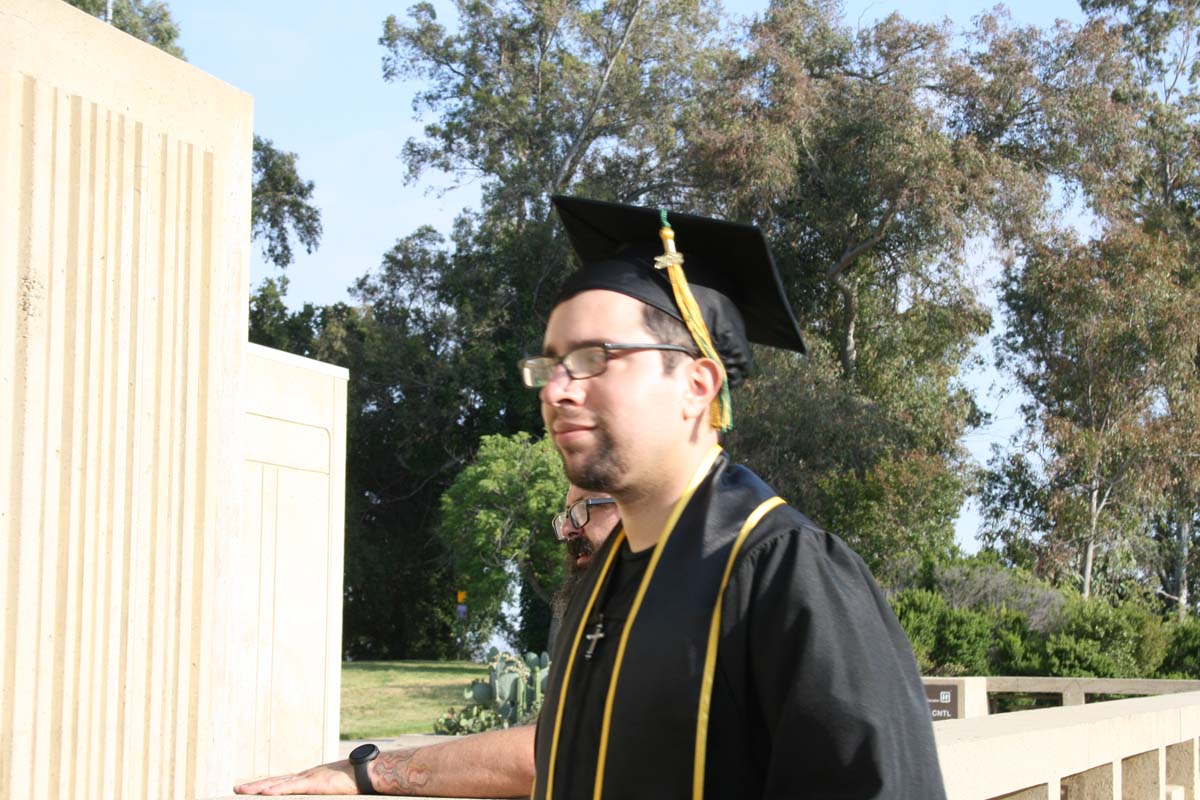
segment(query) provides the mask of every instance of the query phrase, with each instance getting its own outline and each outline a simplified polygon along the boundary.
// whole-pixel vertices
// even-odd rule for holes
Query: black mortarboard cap
[[[683,256],[683,271],[697,301],[714,344],[723,361],[731,387],[740,383],[748,371],[751,361],[749,342],[805,353],[805,347],[797,322],[783,291],[782,283],[763,233],[753,226],[669,211],[667,218],[675,233],[675,245]],[[555,304],[585,290],[606,289],[631,296],[682,320],[666,271],[655,268],[654,258],[663,254],[661,212],[655,209],[556,195],[552,199],[583,267],[567,278]]]

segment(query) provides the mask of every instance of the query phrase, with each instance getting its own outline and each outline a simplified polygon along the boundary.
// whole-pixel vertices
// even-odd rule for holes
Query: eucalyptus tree
[[[680,135],[696,110],[696,99],[710,77],[720,46],[718,8],[709,0],[535,0],[531,2],[456,0],[457,22],[452,32],[439,22],[433,6],[424,2],[410,8],[407,25],[393,16],[386,19],[380,43],[385,46],[384,79],[419,78],[426,86],[414,98],[415,111],[437,115],[422,138],[407,141],[403,153],[413,178],[430,168],[483,181],[485,214],[503,216],[507,224],[518,226],[548,218],[548,196],[568,189],[630,202],[670,198],[687,183],[679,168],[685,144]]]
[[[1039,437],[1050,455],[1041,468],[1047,488],[1046,511],[1057,537],[1077,547],[1079,584],[1085,597],[1092,593],[1097,556],[1111,558],[1128,548],[1146,524],[1142,512],[1150,489],[1147,466],[1157,457],[1152,432],[1155,419],[1162,413],[1160,387],[1177,362],[1181,343],[1190,337],[1192,311],[1179,305],[1174,278],[1175,249],[1166,238],[1146,233],[1139,228],[1111,226],[1100,239],[1083,243],[1065,231],[1055,241],[1030,244],[1006,270],[1003,299],[1007,312],[1007,329],[1001,341],[1002,361],[1030,397],[1021,409],[1032,435]]]
[[[1104,215],[1133,222],[1151,234],[1167,238],[1175,249],[1173,272],[1178,304],[1194,310],[1200,302],[1200,224],[1200,84],[1200,6],[1194,2],[1114,0],[1087,0],[1082,7],[1092,18],[1108,23],[1119,33],[1129,64],[1127,79],[1117,87],[1117,100],[1127,120],[1127,146],[1119,150],[1120,160],[1085,186]],[[1163,370],[1158,388],[1160,417],[1154,427],[1159,442],[1154,461],[1161,496],[1159,522],[1168,521],[1174,544],[1167,552],[1164,593],[1176,600],[1181,616],[1188,612],[1188,570],[1194,527],[1200,512],[1200,448],[1196,447],[1200,416],[1200,329],[1193,314],[1181,321],[1179,349],[1170,369]]]
[[[769,232],[787,287],[815,344],[808,364],[778,364],[749,388],[737,440],[755,466],[822,521],[845,533],[885,578],[896,561],[906,556],[940,557],[952,549],[954,520],[974,479],[959,441],[984,418],[962,380],[976,341],[989,329],[990,315],[978,298],[975,276],[991,236],[1002,248],[1013,232],[1035,227],[1048,199],[1046,153],[1026,145],[1021,131],[1051,125],[1037,105],[1025,106],[1032,92],[1063,91],[1084,72],[1064,54],[1065,44],[1041,31],[1015,27],[1002,16],[984,15],[963,40],[946,25],[915,24],[896,15],[856,31],[843,24],[836,2],[777,1],[752,28],[746,54],[726,58],[693,138],[694,183],[712,208],[757,221]]]
[[[1021,144],[1046,154],[1042,162],[1090,211],[1095,232],[1089,242],[1063,240],[1050,225],[1015,232],[1019,243],[1007,275],[1006,297],[1011,326],[1003,357],[1033,398],[1025,409],[1026,421],[1048,459],[1038,473],[1046,482],[1045,499],[1060,501],[1053,510],[1054,528],[1042,533],[1076,545],[1079,583],[1088,591],[1097,550],[1126,561],[1125,574],[1145,578],[1162,573],[1166,589],[1186,612],[1187,554],[1196,513],[1200,468],[1187,454],[1194,439],[1200,334],[1197,321],[1196,227],[1198,112],[1196,45],[1200,19],[1195,3],[1090,0],[1082,4],[1090,19],[1082,28],[1059,30],[1069,43],[1064,64],[1090,65],[1065,91],[1039,93],[1032,104],[1045,126],[1020,133]],[[1177,530],[1164,562],[1156,563],[1144,540],[1165,521]],[[1063,497],[1075,497],[1087,509],[1070,525]],[[1068,274],[1083,282],[1078,288],[1062,285]]]

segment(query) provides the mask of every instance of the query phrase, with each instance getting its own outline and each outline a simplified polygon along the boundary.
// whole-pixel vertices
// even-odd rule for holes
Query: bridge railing
[[[1071,697],[1083,697],[1090,693],[1116,694],[1167,689],[1170,693],[1130,699],[940,721],[934,727],[948,800],[1195,800],[1200,783],[1197,742],[1200,737],[1200,692],[1179,692],[1173,685],[1192,682],[1111,682],[1092,679],[1023,679],[1021,684],[1000,682],[1001,691],[1060,692],[1068,697],[1068,686],[1041,681],[1076,681]]]
[[[1200,691],[1200,680],[1133,679],[1076,678],[1023,676],[994,676],[985,678],[987,693],[1057,694],[1061,696],[1063,706],[1080,705],[1085,703],[1088,695],[1124,695],[1147,696],[1174,693]]]

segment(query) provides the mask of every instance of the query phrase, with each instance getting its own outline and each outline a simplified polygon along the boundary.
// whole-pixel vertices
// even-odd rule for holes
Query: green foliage
[[[568,488],[559,457],[548,437],[537,441],[524,432],[512,436],[490,435],[482,438],[474,460],[462,470],[441,499],[441,519],[436,532],[448,551],[460,588],[468,590],[471,613],[468,628],[468,640],[475,646],[487,640],[501,619],[501,604],[514,595],[518,585],[535,596],[539,606],[548,612],[553,590],[562,579],[563,563],[561,547],[550,531],[549,521],[561,507]],[[546,612],[539,621],[548,628],[550,616]]]
[[[300,355],[311,356],[315,347],[318,334],[324,327],[322,317],[329,311],[307,304],[298,312],[290,311],[284,301],[289,283],[286,275],[278,278],[267,277],[251,295],[249,314],[249,339],[254,343]]]
[[[506,727],[501,721],[497,713],[492,708],[481,705],[469,705],[459,709],[451,706],[445,714],[439,717],[434,724],[434,733],[438,735],[468,735]]]
[[[890,600],[898,619],[908,635],[922,673],[933,675],[992,675],[992,656],[993,632],[996,622],[994,616],[982,611],[951,607],[940,594],[924,589],[915,588],[902,591]]]
[[[933,674],[938,665],[935,656],[942,617],[949,610],[945,600],[937,593],[923,589],[910,589],[893,596],[890,600],[893,610],[906,633],[912,646],[921,674]]]
[[[997,452],[986,493],[989,536],[1012,559],[1061,584],[1115,597],[1157,578],[1157,589],[1175,601],[1181,618],[1188,614],[1189,554],[1200,482],[1200,362],[1196,358],[1200,332],[1200,302],[1196,297],[1197,210],[1200,206],[1200,64],[1194,42],[1200,11],[1195,5],[1158,0],[1084,0],[1088,22],[1077,30],[1059,29],[1060,56],[1028,50],[1035,77],[1024,105],[1040,124],[1016,130],[1021,147],[1036,158],[1093,217],[1094,238],[1084,242],[1045,223],[1014,233],[1014,256],[1006,271],[1004,297],[1010,329],[1003,342],[1003,361],[1032,400],[1023,409],[1027,428],[1007,452]],[[1064,660],[1089,665],[1101,654],[1063,655]],[[1109,659],[1094,668],[1111,671],[1125,668]]]
[[[384,80],[420,78],[425,84],[414,100],[415,108],[436,114],[422,138],[408,141],[403,154],[413,177],[431,168],[484,180],[486,209],[519,228],[528,221],[546,218],[548,196],[584,182],[587,196],[639,197],[650,190],[665,199],[673,197],[685,141],[680,135],[695,112],[697,87],[703,85],[715,52],[711,39],[718,20],[715,4],[661,0],[627,3],[586,0],[482,3],[456,0],[457,30],[449,31],[439,22],[433,5],[424,1],[410,8],[407,23],[388,16],[379,43],[385,47]]]
[[[1063,627],[1048,636],[1044,644],[1042,674],[1060,676],[1118,677],[1124,678],[1154,676],[1165,656],[1168,634],[1162,621],[1146,607],[1136,602],[1127,602],[1113,606],[1101,600],[1077,598],[1068,604]]]
[[[999,617],[994,628],[994,647],[992,663],[992,674],[1009,675],[1039,675],[1042,666],[1040,646],[1041,636],[1036,630],[1032,630],[1025,614],[1002,607],[997,613]]]
[[[796,506],[847,540],[863,557],[881,582],[891,584],[901,564],[924,559],[945,560],[953,548],[954,520],[970,486],[970,473],[955,441],[957,437],[943,427],[965,424],[964,417],[948,414],[916,415],[912,406],[894,397],[871,399],[842,378],[823,341],[810,339],[811,356],[804,359],[766,350],[758,350],[759,372],[734,394],[735,429],[728,438],[728,447]]]
[[[919,452],[883,457],[862,475],[846,469],[824,473],[817,484],[825,494],[825,516],[831,529],[842,532],[849,543],[869,559],[868,565],[881,580],[888,580],[888,566],[905,557],[948,558],[953,548],[953,524],[965,490],[961,477],[950,472],[944,461]]]
[[[912,645],[923,674],[1024,675],[1115,677],[1155,677],[1161,670],[1185,671],[1190,668],[1186,653],[1196,633],[1184,626],[1166,627],[1154,608],[1134,598],[1115,605],[1100,599],[1087,599],[1058,590],[978,557],[933,567],[915,583],[893,594],[891,604]],[[1170,653],[1174,661],[1163,659]]]
[[[1160,670],[1162,677],[1171,677],[1191,679],[1200,679],[1200,620],[1192,618],[1169,627],[1169,640]]]
[[[986,83],[984,67],[972,61],[975,50],[956,52],[948,28],[910,23],[897,15],[857,32],[839,17],[834,3],[775,2],[747,40],[746,55],[724,70],[711,89],[696,139],[697,162],[713,187],[712,206],[759,222],[772,241],[785,286],[800,313],[812,351],[805,363],[759,353],[766,366],[736,399],[731,449],[816,520],[847,539],[886,583],[899,560],[948,557],[956,514],[976,482],[960,443],[964,434],[985,419],[959,377],[973,361],[972,346],[991,324],[963,271],[968,243],[991,227],[1011,224],[1034,206],[1037,187],[992,137],[960,124],[969,102],[958,89],[967,82]],[[996,48],[992,68],[1016,70],[1009,51]]]
[[[297,170],[297,153],[278,150],[270,140],[256,134],[253,139],[251,224],[253,238],[261,243],[264,257],[281,269],[291,264],[294,259],[291,242],[294,236],[309,254],[318,246],[322,232],[320,210],[311,202],[315,183],[301,178]]]
[[[1060,625],[1068,598],[1065,593],[1023,571],[1004,566],[985,552],[971,557],[929,565],[932,572],[927,581],[928,585],[934,587],[952,607],[976,609],[1001,609],[1019,614],[1034,631],[1048,631]]]
[[[990,612],[950,608],[940,622],[935,658],[941,665],[941,675],[976,675],[987,674],[993,667],[994,655],[992,651],[994,633],[997,623],[995,612]]]
[[[466,735],[483,731],[532,723],[540,711],[549,674],[549,656],[544,652],[539,656],[530,651],[520,658],[508,653],[501,653],[493,648],[489,655],[489,672],[487,681],[475,679],[464,691],[464,698],[470,702],[460,710],[452,708],[435,722],[434,733],[446,735]]]
[[[1153,421],[1163,406],[1159,389],[1179,359],[1188,359],[1194,347],[1192,309],[1180,303],[1172,273],[1179,254],[1170,242],[1129,227],[1113,226],[1098,241],[1082,244],[1066,233],[1054,242],[1030,245],[1022,261],[1007,271],[1003,299],[1008,311],[1008,328],[1002,340],[1003,360],[1032,399],[1022,409],[1029,427],[1020,437],[1037,443],[1042,464],[1029,464],[1029,455],[997,453],[988,498],[994,501],[1012,497],[1025,518],[1010,523],[1014,506],[994,505],[989,515],[992,538],[1011,540],[1029,519],[1040,523],[1035,535],[1049,540],[1025,545],[1043,558],[1057,557],[1057,563],[1039,565],[1047,575],[1071,573],[1086,597],[1092,593],[1094,572],[1103,571],[1107,581],[1098,587],[1112,593],[1130,572],[1118,561],[1147,526],[1143,511],[1156,485],[1148,466],[1155,459]]]

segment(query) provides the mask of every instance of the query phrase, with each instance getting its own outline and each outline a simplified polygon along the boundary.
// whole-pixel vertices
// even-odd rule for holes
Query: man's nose
[[[548,382],[541,390],[541,400],[548,405],[557,405],[565,401],[578,402],[582,392],[581,381],[573,378],[569,375],[564,365],[557,364]]]

